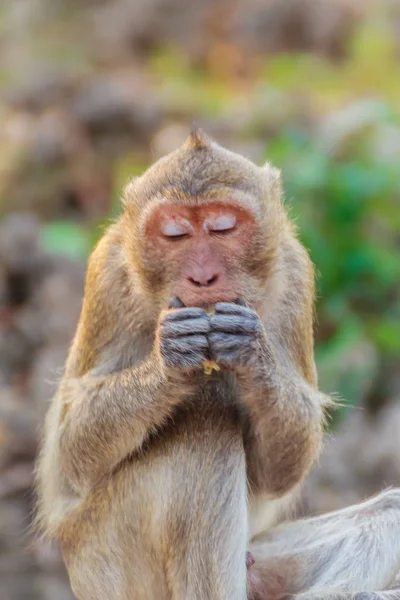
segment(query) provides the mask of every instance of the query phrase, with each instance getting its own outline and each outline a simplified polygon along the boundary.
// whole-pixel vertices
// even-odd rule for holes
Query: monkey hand
[[[210,327],[209,340],[211,357],[220,367],[243,371],[262,365],[264,353],[263,349],[266,344],[264,328],[257,313],[246,306],[222,302],[215,305],[215,313],[210,319]]]
[[[210,329],[210,320],[208,315],[203,309],[194,307],[184,307],[162,313],[159,324],[158,334],[160,354],[164,366],[168,369],[185,371],[189,371],[195,369],[202,369],[204,361],[208,359],[209,345],[208,336]]]

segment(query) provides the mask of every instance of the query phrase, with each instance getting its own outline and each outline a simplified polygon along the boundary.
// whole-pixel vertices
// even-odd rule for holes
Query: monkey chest
[[[203,378],[193,395],[184,400],[176,407],[171,416],[163,426],[152,434],[148,440],[145,450],[145,454],[173,454],[181,447],[195,449],[201,453],[206,445],[210,448],[215,447],[217,440],[228,439],[229,441],[243,437],[242,430],[242,418],[236,385],[233,377],[229,375],[224,377],[219,374],[214,374]]]

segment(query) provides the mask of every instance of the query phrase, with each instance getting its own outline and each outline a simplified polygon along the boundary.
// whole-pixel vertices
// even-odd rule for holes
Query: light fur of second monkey
[[[278,173],[268,165],[263,170],[233,156],[197,133],[176,153],[160,162],[126,190],[124,216],[110,227],[90,258],[81,318],[67,363],[64,378],[48,414],[38,473],[40,519],[48,533],[60,541],[74,590],[79,600],[109,598],[217,598],[243,599],[246,595],[245,553],[250,539],[268,529],[291,503],[300,484],[319,454],[322,434],[324,406],[330,401],[317,391],[313,352],[312,321],[314,286],[312,266],[283,210]],[[277,359],[291,362],[303,377],[298,388],[277,383],[280,399],[288,399],[268,415],[276,426],[268,429],[268,439],[261,439],[265,464],[250,464],[251,450],[244,444],[241,420],[229,407],[235,386],[231,376],[206,382],[199,396],[198,381],[166,380],[159,366],[157,331],[159,315],[171,290],[157,289],[147,277],[140,254],[141,219],[162,194],[186,202],[190,200],[181,182],[196,185],[196,155],[211,153],[214,161],[207,162],[210,179],[220,167],[221,191],[227,191],[253,211],[261,226],[273,228],[258,266],[261,278],[264,263],[269,269],[261,295],[255,281],[249,280],[250,293],[257,297],[265,329],[277,347],[285,349]],[[259,545],[253,546],[258,566],[271,565],[268,578],[285,571],[285,552],[278,551],[273,563]],[[293,394],[311,394],[310,419],[293,407]],[[207,173],[202,170],[204,200],[215,197],[215,188],[207,189]],[[165,181],[180,168],[176,184],[165,188]],[[249,199],[249,190],[259,196],[261,205]],[[245,177],[246,190],[240,188],[240,177]],[[215,407],[214,397],[219,396],[220,406]],[[246,470],[252,487],[247,488]]]

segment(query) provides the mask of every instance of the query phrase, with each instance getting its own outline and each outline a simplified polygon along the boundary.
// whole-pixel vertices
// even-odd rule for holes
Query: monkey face
[[[221,301],[229,302],[248,293],[252,283],[246,279],[243,267],[251,250],[251,243],[254,226],[252,215],[233,203],[213,201],[189,205],[176,204],[161,204],[152,211],[145,227],[148,251],[152,256],[153,264],[158,265],[157,279],[166,296],[178,296],[186,306],[209,306]]]
[[[279,244],[279,237],[283,229],[279,176],[271,166],[258,167],[246,159],[222,148],[196,131],[180,149],[161,159],[140,177],[129,185],[125,192],[125,211],[122,218],[123,243],[132,269],[136,272],[139,284],[157,308],[162,308],[171,296],[179,296],[186,306],[206,306],[222,301],[231,301],[240,296],[255,308],[259,299],[265,296],[265,288]]]

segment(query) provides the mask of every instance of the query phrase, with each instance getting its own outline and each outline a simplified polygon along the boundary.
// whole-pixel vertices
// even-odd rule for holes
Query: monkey
[[[323,515],[280,524],[254,538],[251,543],[252,562],[261,570],[256,576],[257,589],[264,590],[264,595],[252,596],[257,600],[266,597],[283,597],[290,596],[298,600],[398,600],[400,596],[397,579],[400,565],[399,513],[400,489],[389,489],[359,504]],[[376,592],[377,588],[386,591]]]
[[[38,521],[45,533],[60,544],[74,594],[80,600],[152,600],[208,600],[279,599],[293,594],[301,600],[326,596],[346,600],[356,590],[368,594],[389,585],[400,562],[400,493],[396,490],[344,512],[282,525],[301,491],[301,485],[320,454],[330,397],[319,391],[313,349],[314,267],[284,206],[280,171],[268,163],[262,167],[224,148],[199,129],[194,129],[181,147],[162,158],[127,185],[123,193],[121,215],[107,229],[89,258],[81,315],[60,383],[46,416],[42,446],[37,465]]]

